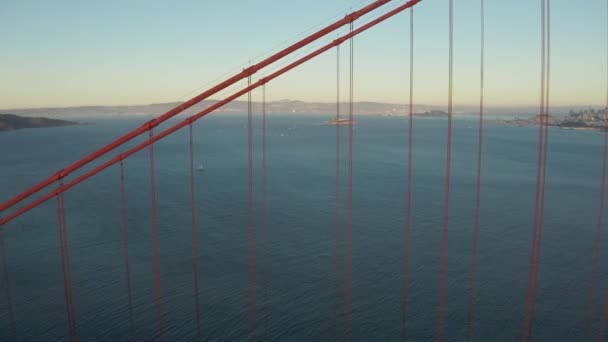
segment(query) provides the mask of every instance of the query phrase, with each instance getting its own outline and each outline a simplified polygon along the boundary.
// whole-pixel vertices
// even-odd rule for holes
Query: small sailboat
[[[204,167],[202,163],[199,163],[197,167],[197,170],[200,171],[204,171]]]

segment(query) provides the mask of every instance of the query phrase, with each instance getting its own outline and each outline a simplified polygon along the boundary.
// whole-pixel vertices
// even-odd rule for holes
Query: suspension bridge
[[[454,113],[454,0],[444,1],[449,11],[447,114],[444,133],[442,191],[439,236],[425,249],[435,249],[439,254],[435,297],[428,299],[434,306],[425,310],[433,320],[433,329],[421,329],[411,322],[421,315],[419,306],[412,305],[417,292],[412,289],[422,266],[411,261],[415,258],[416,204],[416,138],[414,60],[415,10],[431,0],[377,0],[351,13],[259,62],[250,66],[61,169],[15,196],[0,203],[1,292],[4,300],[1,308],[0,336],[2,340],[37,340],[28,330],[32,326],[41,325],[40,333],[53,328],[33,319],[40,308],[20,298],[25,290],[57,279],[63,296],[61,307],[65,324],[63,340],[291,340],[289,333],[273,334],[273,325],[304,325],[308,322],[287,322],[280,316],[288,314],[273,306],[273,283],[280,282],[273,270],[272,235],[269,230],[270,220],[282,214],[270,197],[282,195],[270,191],[269,164],[273,147],[268,133],[272,118],[267,115],[266,86],[276,79],[321,55],[336,53],[336,118],[347,124],[335,124],[334,166],[331,222],[323,225],[332,227],[333,245],[327,252],[336,280],[330,285],[334,303],[333,312],[322,320],[328,322],[319,334],[328,340],[373,340],[374,327],[358,330],[362,310],[355,295],[357,258],[353,256],[357,217],[356,138],[354,121],[357,117],[355,90],[356,57],[354,47],[358,36],[403,13],[409,15],[409,67],[408,115],[404,117],[402,154],[406,184],[398,190],[405,199],[399,226],[391,228],[403,232],[400,248],[398,310],[391,313],[394,335],[385,340],[417,341],[430,340],[442,341],[539,340],[544,321],[538,318],[538,305],[542,292],[543,241],[550,232],[545,232],[550,151],[549,115],[551,108],[551,0],[539,0],[540,51],[539,118],[534,149],[535,180],[530,210],[516,214],[532,217],[532,225],[525,228],[529,242],[527,268],[517,270],[526,286],[519,299],[523,305],[509,304],[514,298],[505,298],[500,304],[523,309],[512,315],[514,332],[498,325],[488,329],[481,325],[480,305],[481,269],[493,268],[499,274],[502,265],[487,265],[480,256],[485,227],[482,217],[484,193],[493,184],[483,181],[486,160],[484,84],[485,66],[485,17],[484,0],[479,0],[479,104],[474,126],[474,183],[468,188],[473,200],[470,212],[471,239],[465,243],[467,252],[467,271],[455,280],[450,278],[451,229],[454,225],[453,180],[457,168],[453,161]],[[225,313],[230,326],[238,316],[240,328],[220,333],[209,328],[210,313],[227,304],[215,301],[202,307],[201,302],[214,294],[203,290],[206,279],[200,271],[212,261],[204,258],[199,235],[207,223],[201,216],[202,197],[212,196],[211,188],[199,182],[195,122],[227,105],[243,96],[247,96],[246,145],[246,213],[235,211],[234,215],[246,215],[246,261],[247,295],[243,302],[229,307],[241,307],[243,312]],[[90,327],[100,324],[96,314],[107,309],[90,304],[91,298],[104,291],[78,277],[80,271],[104,269],[104,261],[88,255],[84,258],[94,265],[84,265],[78,259],[87,252],[83,244],[75,254],[73,243],[75,227],[70,224],[70,194],[99,178],[119,194],[112,204],[120,241],[121,271],[110,276],[113,285],[121,290],[122,321],[127,328],[106,336],[94,336]],[[576,279],[586,291],[570,294],[585,303],[581,321],[568,320],[560,323],[582,341],[605,341],[608,318],[608,294],[602,264],[608,134],[602,133],[602,152],[592,158],[600,161],[593,180],[594,205],[594,237],[587,245],[592,246],[591,270],[584,279]],[[27,238],[25,227],[33,223],[58,231],[58,272],[13,266],[18,256],[18,238],[5,238],[14,231]],[[188,152],[182,178],[171,186],[188,188],[187,206],[158,206],[165,191],[159,191],[159,143],[172,139],[176,134],[186,139],[180,148]],[[159,216],[168,215],[164,210],[176,210],[170,214],[188,221],[190,243],[176,264],[188,263],[190,287],[167,290],[171,271],[163,271],[163,258],[173,258],[163,250],[165,231],[172,230]],[[139,230],[135,240],[132,198],[142,199],[137,188],[129,187],[129,162],[139,165],[144,161],[149,177],[145,192],[149,206],[145,221],[150,223],[146,232]],[[201,110],[197,105],[244,82],[244,86]],[[348,56],[348,85],[341,84],[343,64],[341,54]],[[456,320],[450,301],[455,298],[463,309]],[[143,258],[150,258],[149,269],[133,266]],[[187,313],[171,301],[176,299],[189,303]],[[41,279],[29,280],[14,273],[38,274]],[[277,64],[299,53],[298,57],[277,68]],[[254,102],[254,90],[261,91],[261,102]],[[572,265],[560,265],[560,272],[569,273]],[[139,289],[142,279],[150,280],[144,289]],[[345,33],[337,38],[332,34],[346,28]],[[344,88],[349,92],[346,99],[340,97]],[[93,209],[102,204],[89,202]],[[144,233],[147,243],[140,243]],[[135,305],[147,300],[149,305]],[[54,211],[50,222],[50,205]],[[39,294],[28,296],[34,301]]]

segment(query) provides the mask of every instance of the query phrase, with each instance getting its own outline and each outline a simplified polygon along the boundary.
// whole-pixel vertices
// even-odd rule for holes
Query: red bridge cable
[[[65,204],[65,198],[63,193],[60,197],[61,201],[61,211],[63,223],[64,236],[64,240],[66,260],[66,266],[68,281],[69,296],[71,315],[71,322],[73,334],[73,340],[78,341],[78,337],[77,328],[75,308],[74,302],[73,289],[73,285],[71,269],[71,255],[69,245],[69,241]]]
[[[152,129],[185,110],[189,108],[266,67],[278,61],[296,51],[308,45],[351,22],[391,2],[393,0],[378,0],[359,10],[354,12],[293,44],[275,54],[231,77],[193,98],[187,101],[145,124],[110,143],[51,176],[45,180],[30,188],[24,192],[0,205],[0,212],[4,211],[25,199],[40,191],[86,165],[118,147],[130,141],[136,137]]]
[[[604,113],[604,146],[602,172],[602,179],[600,205],[600,211],[598,215],[598,221],[594,251],[594,263],[592,277],[592,288],[590,298],[590,314],[588,328],[589,330],[591,327],[591,319],[593,319],[595,315],[595,309],[597,286],[597,274],[599,271],[599,258],[600,250],[601,230],[603,223],[603,215],[605,203],[606,171],[606,167],[608,151],[608,112],[605,108]],[[608,311],[606,311],[606,314],[602,315],[601,318],[598,337],[598,341],[604,340],[605,325],[608,318]],[[608,293],[607,291],[606,296],[606,302],[604,310],[608,310]],[[591,336],[591,332],[589,332],[589,336]]]
[[[541,189],[539,221],[536,259],[535,264],[536,266],[533,297],[532,308],[532,320],[535,318],[536,300],[538,292],[540,280],[540,273],[542,245],[542,241],[544,229],[546,183],[548,162],[549,126],[550,96],[550,73],[551,39],[550,0],[546,0],[546,59],[545,66],[546,70],[545,85],[545,102],[544,107],[545,111],[544,115],[543,136],[544,141],[543,146],[543,152],[542,185]]]
[[[602,313],[600,320],[598,338],[597,342],[598,341],[605,341],[605,337],[606,323],[608,320],[608,287],[605,292],[605,294]]]
[[[249,275],[250,281],[249,294],[250,316],[250,334],[251,340],[255,340],[257,336],[256,299],[256,275],[255,252],[255,241],[254,218],[254,210],[253,167],[253,129],[252,106],[252,102],[251,91],[248,91],[248,174],[248,200],[249,222]],[[251,77],[248,77],[248,88],[251,88]]]
[[[532,333],[532,323],[534,316],[534,311],[539,273],[540,261],[540,249],[542,245],[542,231],[544,204],[544,192],[546,171],[547,133],[547,108],[548,104],[547,97],[547,16],[548,13],[546,0],[541,0],[541,87],[540,102],[539,135],[537,169],[536,198],[530,264],[529,281],[524,328],[522,341],[529,341]]]
[[[64,279],[64,293],[66,304],[66,312],[68,323],[68,329],[71,342],[72,341],[78,341],[74,308],[73,299],[72,282],[71,275],[69,247],[67,232],[67,227],[65,211],[64,194],[57,195],[58,207],[59,233],[62,264],[62,268]],[[59,188],[63,187],[63,184],[60,180]]]
[[[351,306],[352,296],[352,238],[353,208],[353,134],[354,112],[354,41],[352,36],[350,39],[350,78],[349,101],[349,139],[348,162],[348,205],[347,248],[347,268],[346,291],[346,340],[350,342],[351,336],[352,304]],[[354,26],[351,21],[350,32],[352,34]]]
[[[448,99],[448,119],[446,153],[446,166],[445,189],[444,214],[442,241],[441,277],[439,300],[439,309],[437,331],[437,341],[443,341],[443,330],[444,314],[446,298],[447,278],[448,239],[449,217],[450,196],[451,184],[451,156],[452,134],[453,96],[453,0],[449,0],[449,44]]]
[[[61,194],[57,198],[57,213],[59,233],[60,250],[61,254],[61,260],[62,272],[64,280],[64,296],[66,312],[66,316],[68,325],[68,333],[70,337],[70,340],[73,340],[72,333],[71,313],[69,296],[68,283],[67,273],[66,268],[66,259],[65,252],[63,220],[62,211],[61,198],[60,200]]]
[[[0,246],[2,262],[2,267],[3,279],[5,286],[5,290],[7,310],[8,315],[9,319],[9,324],[11,332],[14,337],[17,337],[17,333],[15,317],[14,313],[12,295],[9,281],[9,277],[7,257],[5,244],[4,239],[4,231],[2,226],[0,226]]]
[[[263,232],[264,270],[264,299],[266,307],[266,314],[264,328],[264,334],[266,342],[270,340],[269,332],[270,318],[270,275],[269,242],[269,224],[268,220],[269,216],[268,187],[267,162],[267,127],[266,104],[266,85],[262,85],[262,90],[262,189],[263,207],[262,218]]]
[[[335,249],[334,253],[335,263],[336,290],[337,294],[336,299],[336,304],[334,322],[336,334],[338,331],[338,319],[340,307],[340,302],[339,297],[341,285],[340,254],[339,255],[340,247],[341,196],[341,136],[340,132],[341,132],[339,121],[340,121],[340,53],[340,44],[336,48],[336,58],[337,62],[336,67],[336,122],[337,120],[336,129],[336,173],[335,177],[336,183],[335,193],[336,191],[335,202]]]
[[[542,156],[544,137],[544,132],[542,128],[544,117],[544,100],[545,84],[544,80],[545,76],[545,54],[545,1],[541,0],[541,84],[539,126],[538,153],[537,162],[537,174],[535,202],[534,220],[532,242],[530,258],[529,280],[526,306],[524,332],[523,338],[525,342],[529,337],[531,309],[533,293],[533,282],[535,278],[535,269],[536,251],[538,235],[537,231],[538,227],[539,202],[541,181]]]
[[[197,339],[201,341],[200,311],[199,288],[198,257],[199,259],[198,246],[197,221],[196,210],[196,199],[194,169],[194,149],[193,128],[192,123],[189,126],[189,159],[190,182],[191,204],[191,213],[192,233],[191,231],[192,245],[193,288],[194,294],[195,318],[197,333]]]
[[[595,319],[597,296],[597,278],[599,271],[600,255],[600,251],[602,235],[602,230],[604,218],[605,204],[606,182],[607,161],[608,149],[608,131],[606,130],[608,126],[608,115],[605,108],[604,113],[604,145],[602,157],[601,180],[598,214],[594,244],[593,262],[591,278],[590,294],[589,296],[587,324],[587,336],[590,340],[592,333],[593,320]]]
[[[469,306],[467,324],[467,340],[472,342],[473,336],[473,327],[476,299],[476,282],[477,260],[480,224],[481,190],[482,164],[483,140],[483,130],[484,126],[483,122],[484,110],[484,91],[485,33],[485,15],[484,0],[480,0],[480,32],[480,93],[479,116],[478,146],[477,157],[477,172],[476,195],[476,201],[474,231],[472,258],[472,262],[470,280],[470,291]]]
[[[316,57],[345,42],[350,38],[359,34],[405,10],[421,2],[423,0],[410,0],[409,2],[394,9],[358,28],[354,30],[352,34],[348,34],[320,48],[293,62],[268,76],[261,79],[253,84],[214,104],[194,115],[156,135],[152,138],[124,152],[104,163],[96,167],[67,184],[63,188],[57,189],[43,196],[10,214],[0,220],[0,225],[4,225],[20,215],[38,206],[48,200],[67,190],[113,165],[119,163],[121,159],[124,159],[144,149],[156,141],[160,140],[208,114],[235,100],[253,90]]]
[[[132,295],[131,276],[129,256],[128,222],[127,203],[125,180],[125,173],[124,162],[120,161],[120,180],[121,202],[122,233],[123,243],[124,259],[125,275],[127,287],[129,320],[129,324],[131,340],[136,341],[136,335],[134,319]]]
[[[594,272],[592,282],[592,286],[594,289],[597,287],[596,282],[597,273],[599,272],[599,251],[601,235],[601,227],[603,224],[605,197],[606,177],[608,150],[608,70],[607,68],[606,80],[607,90],[606,97],[606,106],[604,110],[604,146],[602,172],[602,181],[600,205],[598,216],[598,224],[596,240],[596,248],[597,252],[595,257],[597,261],[594,260]],[[605,332],[606,324],[608,321],[608,289],[605,294],[605,301],[603,305],[603,309],[600,315],[600,319],[598,333],[598,341],[601,341],[605,339]],[[606,64],[608,68],[608,21],[607,19],[606,36]],[[595,306],[595,293],[592,294],[590,305]],[[608,2],[607,0],[606,16],[608,19]]]
[[[152,224],[153,246],[154,269],[155,285],[155,290],[156,294],[155,303],[157,314],[158,333],[159,339],[163,340],[164,330],[164,320],[163,313],[161,281],[160,266],[159,244],[157,215],[157,195],[156,190],[155,167],[154,147],[153,142],[154,135],[153,130],[149,130],[149,152],[150,170],[151,192],[151,218]]]
[[[407,187],[406,222],[405,230],[404,253],[403,295],[402,312],[402,332],[401,341],[404,342],[406,339],[406,329],[407,309],[409,289],[409,266],[410,244],[410,238],[412,223],[412,196],[413,174],[413,87],[414,59],[414,8],[410,9],[410,39],[409,43],[410,51],[410,68],[409,72],[410,76],[409,83],[409,115],[408,138],[408,164]]]

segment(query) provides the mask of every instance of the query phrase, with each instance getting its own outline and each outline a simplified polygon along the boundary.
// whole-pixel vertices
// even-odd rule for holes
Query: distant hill
[[[93,106],[19,109],[0,109],[0,112],[9,112],[16,115],[32,117],[67,118],[97,118],[120,117],[139,115],[153,117],[160,115],[181,104],[180,102],[169,102],[144,105],[104,106]],[[336,115],[336,102],[308,102],[293,100],[280,100],[278,101],[267,101],[266,106],[267,113],[286,114],[309,114]],[[409,114],[409,104],[372,102],[354,102],[355,115],[394,116],[405,116]],[[528,106],[496,107],[486,106],[484,115],[524,115],[530,117],[534,115],[538,110],[537,106]],[[430,116],[445,116],[446,105],[413,104],[413,111],[415,115]],[[246,101],[236,100],[218,109],[216,113],[246,113],[248,106]],[[218,100],[208,99],[184,111],[182,115],[192,115],[218,102]],[[457,116],[467,113],[476,115],[479,110],[479,105],[473,106],[455,104],[453,114]],[[581,110],[586,108],[577,108],[570,106],[551,106],[551,115],[567,115],[570,109]],[[340,112],[344,115],[348,114],[349,104],[343,101],[340,105]],[[261,103],[253,101],[253,109],[255,113],[260,113],[262,109]]]
[[[37,116],[71,118],[100,117],[116,117],[137,115],[150,116],[157,116],[181,104],[177,102],[161,103],[145,105],[123,106],[93,106],[58,108],[48,108],[14,109],[9,111],[15,114],[26,116]],[[266,106],[267,113],[288,114],[313,114],[336,115],[336,103],[322,102],[308,102],[289,100],[282,100],[278,101],[267,101]],[[371,102],[355,102],[354,106],[356,115],[379,115],[392,116],[407,115],[410,108],[402,104],[398,104]],[[219,113],[246,113],[248,105],[246,101],[236,100],[215,111]],[[218,102],[217,100],[205,100],[182,113],[186,115],[192,115]],[[414,109],[415,114],[429,113],[438,107],[415,104]],[[348,114],[349,104],[343,101],[340,106],[340,112],[344,115]],[[255,113],[261,112],[262,106],[260,102],[253,102],[253,109]]]
[[[10,131],[19,129],[32,128],[56,127],[62,126],[77,125],[78,123],[70,121],[62,120],[52,119],[41,117],[25,117],[12,114],[0,114],[0,131]]]

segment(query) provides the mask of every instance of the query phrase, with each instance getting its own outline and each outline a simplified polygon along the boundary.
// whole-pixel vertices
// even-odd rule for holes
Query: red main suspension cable
[[[153,258],[154,266],[155,288],[156,295],[155,302],[157,317],[158,331],[159,339],[163,340],[164,330],[164,323],[162,303],[162,294],[161,281],[160,266],[159,243],[157,216],[157,195],[156,190],[155,167],[154,146],[151,142],[149,146],[150,178],[151,186],[151,214],[153,243]],[[149,130],[149,142],[154,138],[153,130]]]
[[[392,1],[393,0],[378,0],[359,10],[354,12],[295,43],[275,54],[233,76],[193,98],[185,102],[156,118],[148,122],[127,134],[65,168],[59,171],[45,180],[30,188],[24,192],[0,205],[0,213],[29,197],[48,187],[54,183],[64,178],[70,174],[138,136],[152,129],[187,109],[238,82],[254,74],[260,70],[278,61],[296,51],[312,43],[336,30]],[[421,0],[409,2],[419,2]]]
[[[437,341],[443,341],[445,301],[446,303],[447,275],[448,241],[449,215],[451,182],[451,161],[452,139],[453,92],[453,0],[449,0],[449,56],[448,87],[448,119],[446,153],[445,199],[444,202],[444,217],[442,239],[441,277],[440,284],[438,321],[437,330]]]
[[[484,0],[480,0],[480,19],[481,25],[480,29],[481,33],[480,50],[480,91],[478,140],[477,161],[476,199],[475,216],[473,244],[470,283],[470,292],[467,325],[467,337],[468,341],[472,341],[473,337],[473,327],[476,299],[476,281],[477,259],[480,224],[481,190],[482,164],[483,140],[483,131],[484,125],[483,121],[484,113],[484,66],[485,56],[484,52],[485,42],[485,17]]]
[[[409,71],[410,75],[409,84],[409,106],[408,147],[408,164],[407,187],[406,219],[405,230],[404,253],[403,295],[402,312],[402,327],[401,342],[406,341],[406,328],[407,310],[409,286],[409,266],[410,244],[410,234],[412,226],[412,196],[413,174],[413,86],[414,60],[414,14],[413,7],[410,11],[410,60]]]
[[[61,188],[56,189],[25,206],[8,215],[0,220],[0,225],[4,225],[24,213],[32,209],[88,179],[113,165],[146,148],[153,143],[162,139],[183,128],[191,123],[233,101],[253,90],[316,57],[330,50],[334,47],[343,43],[350,38],[359,34],[371,28],[405,10],[414,6],[423,0],[411,0],[406,3],[388,12],[356,29],[353,33],[337,39],[293,62],[268,76],[261,79],[250,86],[240,90],[224,99],[214,104],[168,129],[154,136],[153,138],[143,142],[96,167],[75,179]]]
[[[6,297],[7,313],[8,313],[10,329],[13,336],[16,338],[17,334],[15,318],[12,301],[12,295],[9,281],[9,277],[7,257],[5,244],[4,239],[4,233],[3,228],[4,227],[0,226],[0,249],[1,253],[0,256],[2,259],[2,266],[3,280],[5,285],[4,288]]]
[[[189,155],[190,163],[189,167],[190,177],[191,207],[191,219],[192,229],[191,236],[192,240],[193,276],[194,303],[195,309],[195,320],[198,340],[201,340],[200,313],[199,290],[198,259],[199,255],[198,250],[198,239],[197,228],[195,192],[194,161],[194,155],[193,128],[191,123],[189,126]]]
[[[126,283],[127,284],[128,304],[130,335],[132,340],[136,340],[132,295],[131,278],[129,255],[128,223],[127,202],[125,179],[125,173],[124,162],[120,161],[120,180],[121,202],[122,233],[123,241],[124,262]]]

